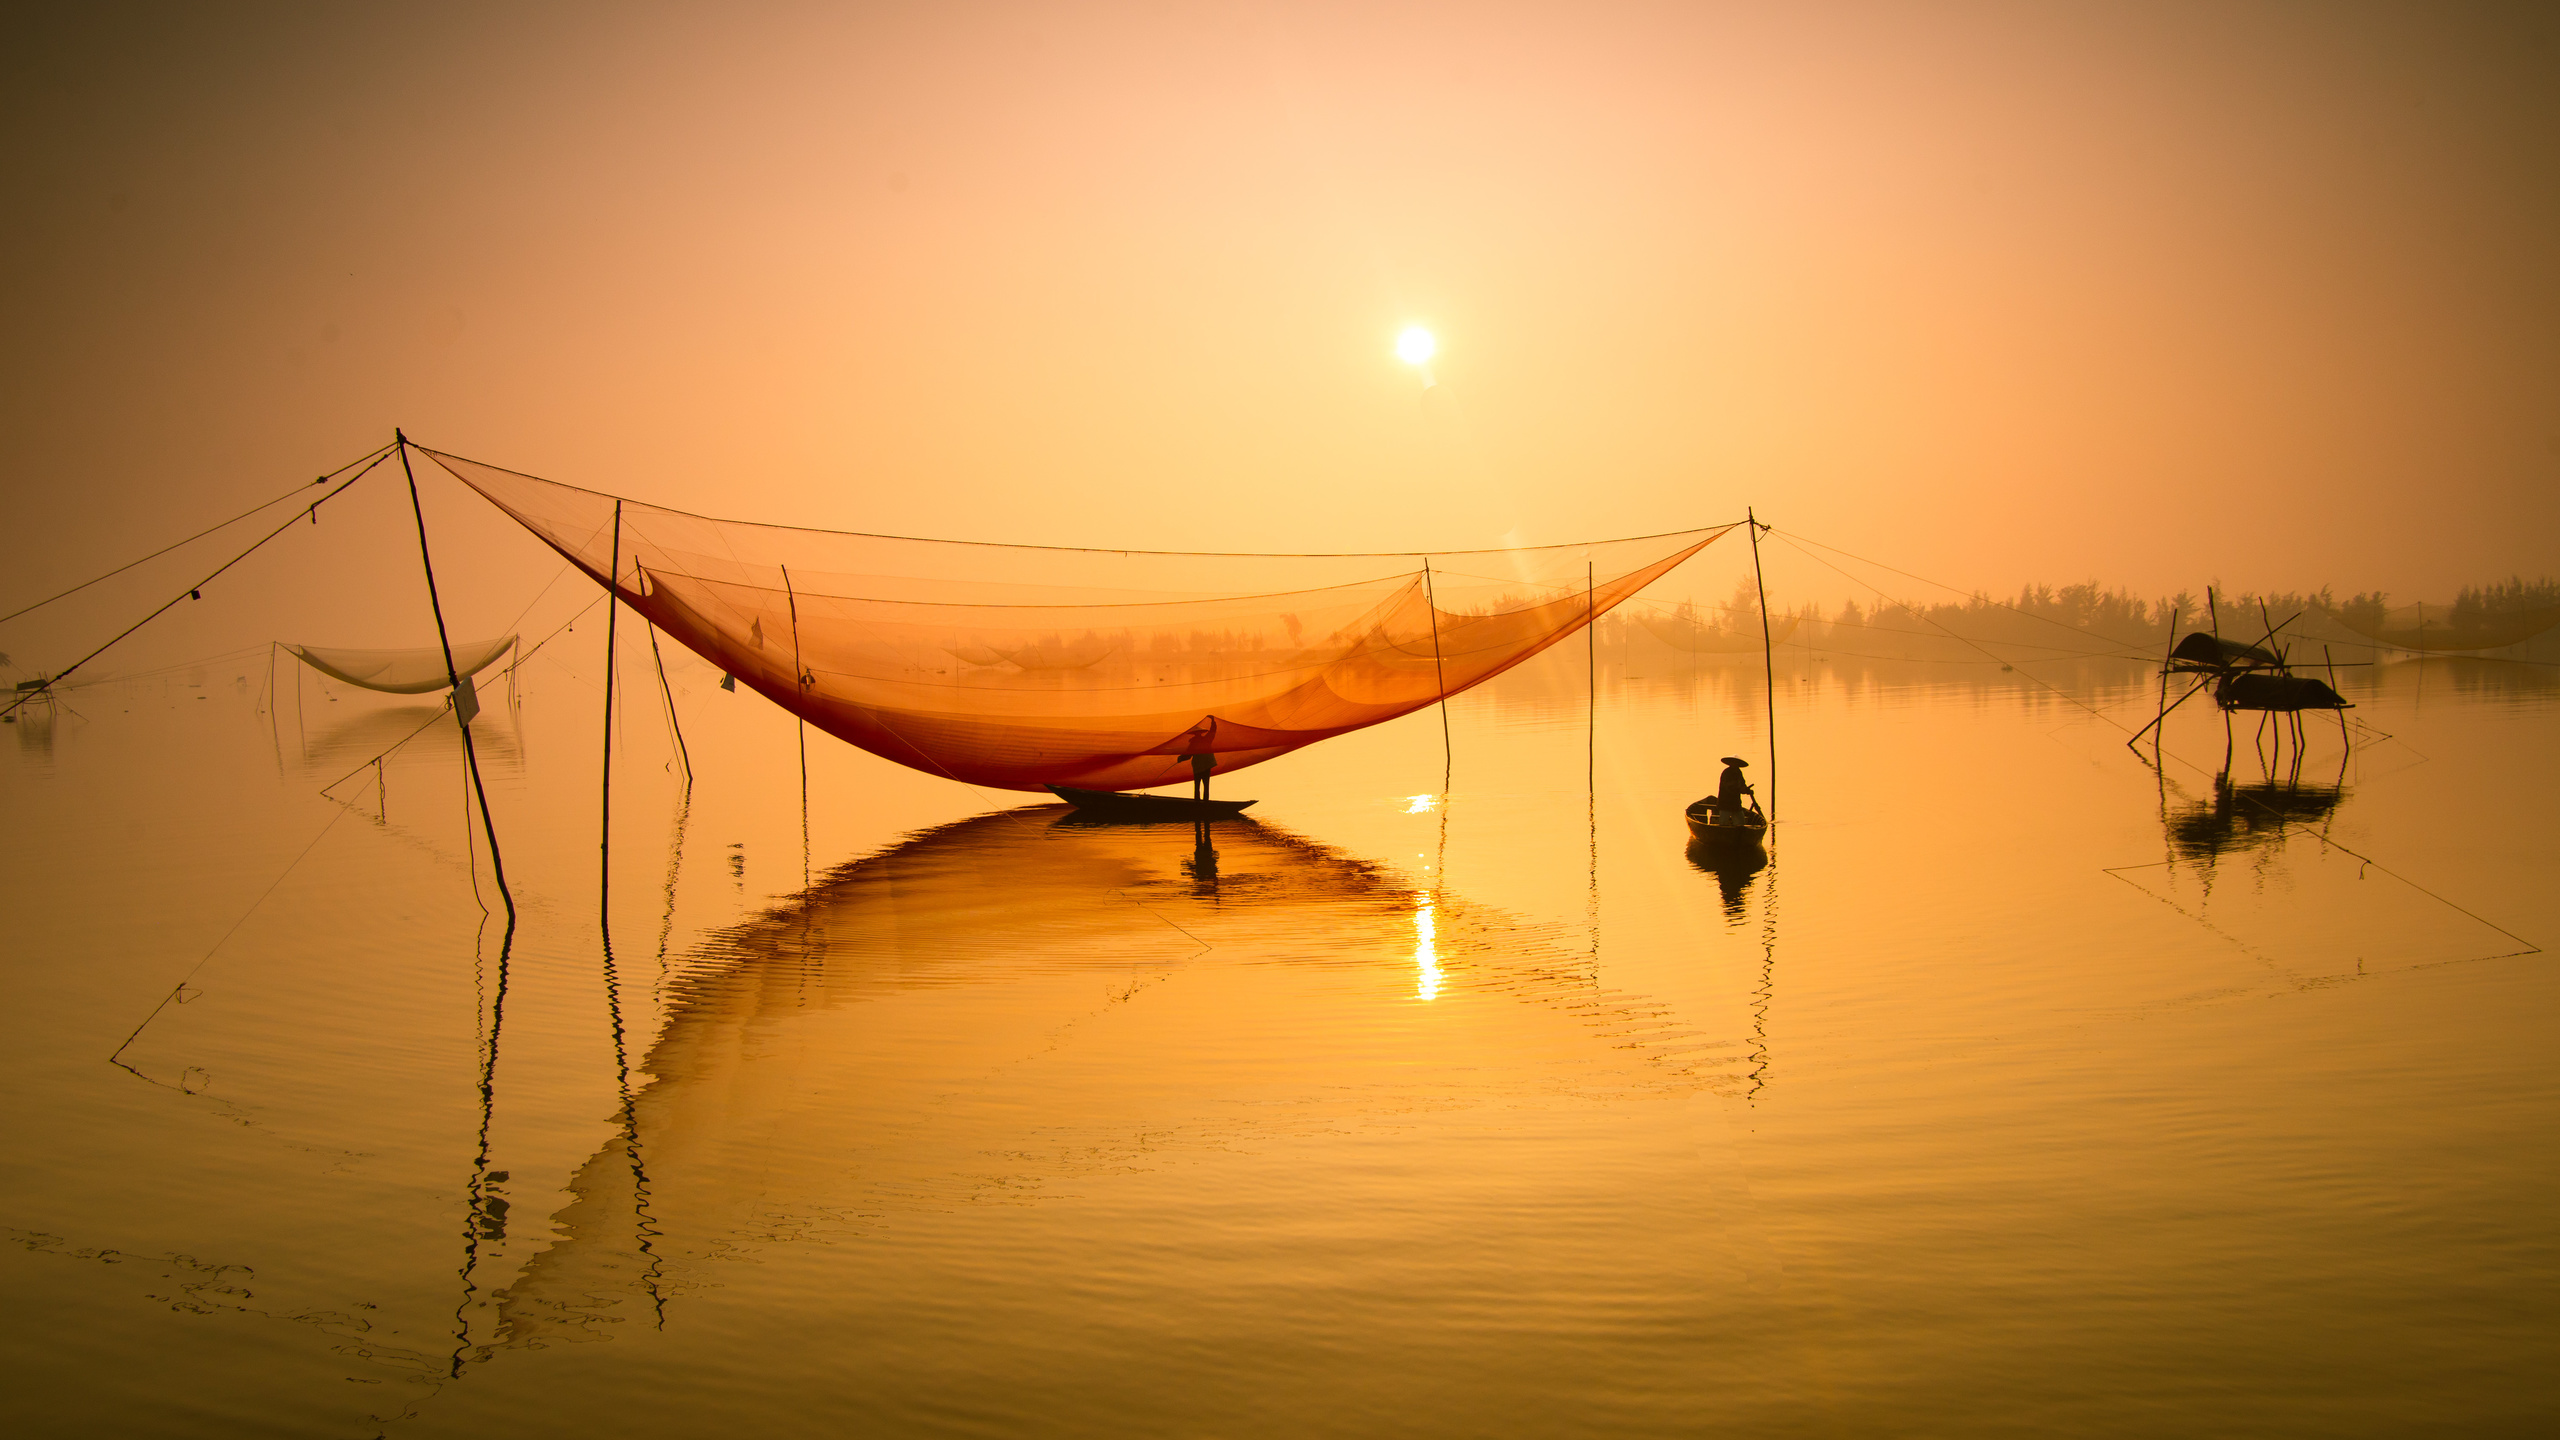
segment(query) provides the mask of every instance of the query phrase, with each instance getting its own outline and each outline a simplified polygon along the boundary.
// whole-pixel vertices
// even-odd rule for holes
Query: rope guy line
[[[1869,564],[1896,574],[1919,581],[1984,604],[2011,611],[2024,617],[2057,627],[2075,635],[2085,635],[2085,632],[2064,622],[1994,599],[1987,595],[1978,591],[1970,591],[1880,562],[1856,554],[1812,539],[1797,532],[1780,532],[1774,527],[1769,527],[1773,533],[1779,534],[1783,537],[1801,541],[1863,563]],[[1909,602],[1895,599],[1894,603],[1918,614],[1918,609]],[[1885,594],[1880,590],[1875,591],[1880,595]],[[1927,620],[1924,614],[1918,617]],[[1876,589],[1870,584],[1869,589]],[[1862,585],[1868,582],[1859,581]],[[1886,596],[1889,600],[1895,597]]]
[[[301,518],[298,514],[127,628],[74,663],[20,694],[0,715],[12,713],[37,695],[49,693],[59,681],[67,677],[190,596],[200,596],[201,588],[291,528]],[[386,459],[392,447],[385,447],[384,451],[351,477],[312,503],[305,511],[315,516],[318,506],[344,492]]]
[[[1165,551],[1116,547],[1041,545],[994,541],[946,540],[728,519],[635,501],[647,509],[717,525],[928,544],[1056,552],[1205,558],[1274,559],[1389,558],[1519,553],[1528,551],[1577,549],[1601,545],[1670,538],[1731,529],[1737,521],[1654,534],[1552,544],[1471,550],[1352,552],[1263,552]],[[414,447],[440,462],[450,460],[603,499],[627,499],[422,446]]]
[[[54,687],[64,691],[114,684],[120,684],[172,674],[193,668],[215,666],[227,661],[238,661],[271,649],[273,641],[252,646],[246,646],[137,671],[114,673],[70,685]]]
[[[73,586],[66,590],[0,617],[0,624],[13,620],[215,533],[314,487],[325,485],[333,478],[369,460],[377,460],[391,446],[385,445],[315,479],[309,486],[297,485],[294,489],[188,537]]]
[[[1773,537],[1789,545],[1800,553],[1849,580],[1868,589],[1878,597],[1901,607],[1938,629],[1941,634],[1978,652],[1994,663],[2009,664],[2014,663],[2002,660],[1982,644],[1960,634],[1929,618],[1925,612],[1885,592],[1879,587],[1804,549],[1795,543],[1796,537],[1790,532],[1780,532],[1771,527]],[[2103,712],[2054,685],[2024,671],[2013,671],[2057,697],[2118,728],[2132,733],[2129,728],[2107,716]],[[1898,574],[1910,574],[1888,566],[1878,566]],[[1865,563],[1876,564],[1871,561],[1863,561],[1862,557],[1850,556]],[[1845,556],[1850,552],[1834,551]],[[1924,581],[1924,583],[1939,584],[1934,581]],[[1910,578],[1921,579],[1925,577],[1911,576]],[[1823,546],[1824,550],[1836,547]]]
[[[122,1054],[186,987],[210,960],[247,922],[284,881],[318,845],[349,809],[337,808],[319,831],[258,897],[198,960],[109,1056],[108,1062],[139,1075],[120,1060]]]

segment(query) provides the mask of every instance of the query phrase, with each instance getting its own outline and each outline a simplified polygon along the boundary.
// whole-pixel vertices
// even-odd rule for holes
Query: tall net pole
[[[1451,742],[1447,700],[1448,696],[1437,622],[1436,592],[1433,584],[1430,564],[1426,558],[1423,571],[1426,589],[1426,605],[1430,615],[1435,667],[1435,685],[1439,694],[1439,706],[1444,734],[1444,804],[1453,769],[1453,747]]]
[[[806,765],[806,720],[800,709],[806,705],[810,689],[809,676],[801,657],[795,594],[786,565],[780,567],[790,611],[793,647],[795,691],[802,704],[794,707],[799,763],[801,809],[804,849],[804,888],[810,879],[811,852],[808,807],[808,781]]]
[[[404,434],[395,428],[395,440],[412,500],[429,596],[459,716],[460,678],[455,664],[435,582],[422,508]],[[493,873],[508,915],[510,940],[516,915],[485,796],[470,724],[464,720],[459,726],[463,749],[492,857]]]
[[[1753,555],[1755,587],[1758,596],[1764,642],[1764,674],[1770,771],[1768,817],[1769,823],[1774,827],[1778,809],[1778,759],[1774,712],[1774,666],[1769,615],[1761,564],[1759,539],[1761,527],[1747,506],[1746,517]]]
[[[618,616],[619,557],[622,505],[617,499],[614,511],[612,547],[608,573],[608,626],[604,673],[604,705],[600,840],[600,921],[607,929],[609,947],[609,913],[605,905],[609,897],[610,865],[610,791],[612,771],[611,752],[613,733],[614,674],[616,646],[616,620]]]

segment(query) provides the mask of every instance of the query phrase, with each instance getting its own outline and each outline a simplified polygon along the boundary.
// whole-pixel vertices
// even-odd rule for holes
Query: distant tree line
[[[2363,592],[2341,601],[2330,591],[2214,591],[2210,599],[2190,590],[2152,598],[2089,582],[2065,585],[2031,584],[2006,597],[1982,593],[1947,601],[1850,600],[1827,615],[1819,604],[1796,608],[1792,644],[1878,658],[1984,659],[1983,646],[2004,660],[2089,655],[2157,656],[2177,633],[2216,627],[2225,638],[2254,643],[2275,627],[2285,638],[2360,645],[2370,643],[2338,619],[2378,626],[2392,607],[2387,592]],[[1756,594],[1747,577],[1722,606],[1654,605],[1642,600],[1602,621],[1602,645],[1696,650],[1713,638],[1756,644],[1761,624]],[[2560,606],[2560,579],[2511,580],[2463,587],[2442,616],[2448,629],[2475,628],[2502,617]]]
[[[2560,581],[2547,578],[2529,582],[2518,576],[2506,581],[2461,588],[2444,617],[2448,627],[2457,630],[2481,628],[2496,619],[2560,606]],[[2322,605],[2350,620],[2373,626],[2380,626],[2391,608],[2387,592],[2360,593],[2334,606]],[[2328,593],[2324,590],[2319,598],[2326,603]]]

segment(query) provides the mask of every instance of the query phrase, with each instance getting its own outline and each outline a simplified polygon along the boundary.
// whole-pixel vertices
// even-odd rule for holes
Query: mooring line
[[[186,987],[193,978],[264,903],[348,811],[343,807],[334,811],[322,828],[294,859],[186,973],[170,991],[107,1058],[108,1062],[132,1071],[118,1058]]]

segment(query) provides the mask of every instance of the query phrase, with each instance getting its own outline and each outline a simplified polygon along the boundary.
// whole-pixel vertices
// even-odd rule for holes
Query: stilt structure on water
[[[2155,751],[2167,716],[2196,695],[2210,689],[2214,703],[2224,713],[2228,752],[2230,716],[2237,712],[2259,713],[2261,734],[2268,720],[2281,715],[2278,745],[2289,728],[2298,756],[2305,737],[2301,716],[2309,711],[2337,712],[2343,744],[2353,745],[2343,712],[2353,706],[2334,688],[2334,672],[2329,681],[2293,673],[2287,648],[2277,637],[2298,615],[2279,623],[2263,623],[2263,635],[2254,643],[2239,643],[2221,637],[2215,593],[2207,587],[2209,629],[2192,631],[2174,643],[2163,660],[2163,702],[2153,719],[2126,741],[2136,751],[2145,734],[2153,737]],[[2169,676],[2195,676],[2195,683],[2174,701],[2165,700]],[[2333,673],[2334,662],[2324,662]]]

